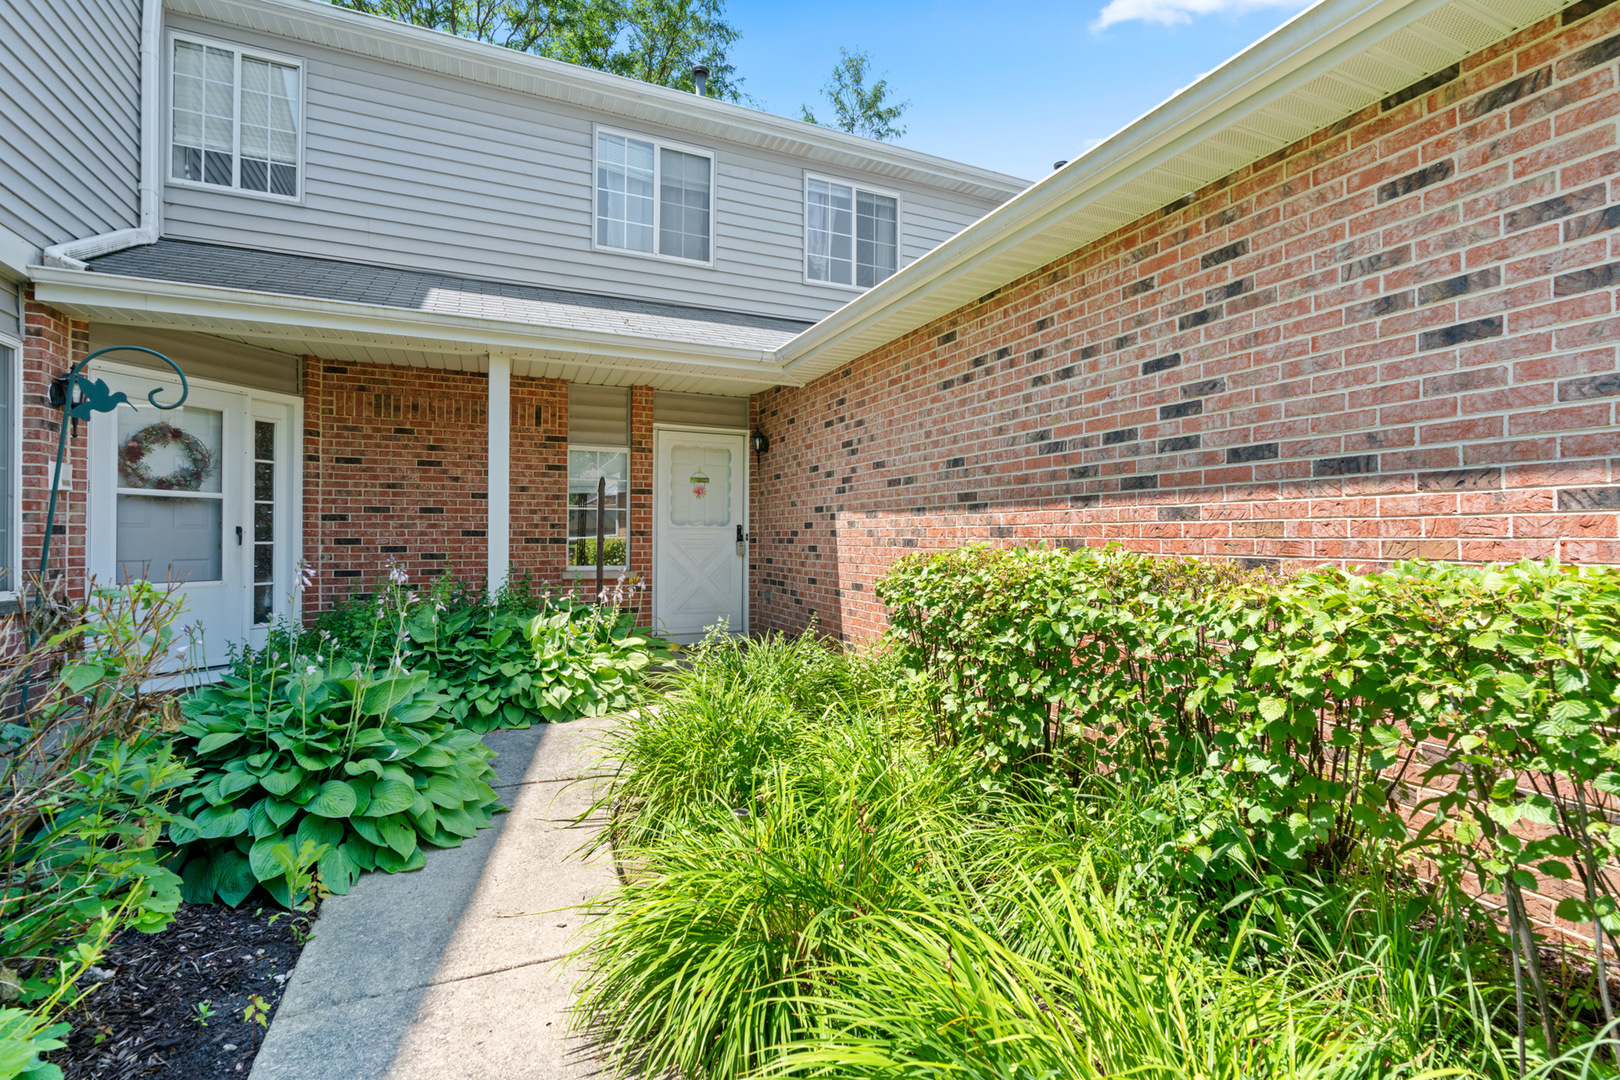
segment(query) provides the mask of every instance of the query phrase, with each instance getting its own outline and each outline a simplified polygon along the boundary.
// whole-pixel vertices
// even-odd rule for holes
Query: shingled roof
[[[188,241],[161,240],[92,259],[89,265],[94,272],[279,295],[348,302],[554,328],[626,335],[706,346],[724,346],[772,351],[810,326],[807,322],[589,293],[562,290]]]

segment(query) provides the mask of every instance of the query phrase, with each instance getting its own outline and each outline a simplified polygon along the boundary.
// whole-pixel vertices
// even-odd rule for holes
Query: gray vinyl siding
[[[799,161],[677,132],[615,121],[604,126],[714,151],[714,267],[593,248],[593,116],[559,103],[334,51],[177,18],[177,29],[305,60],[305,190],[296,204],[178,185],[166,187],[165,236],[446,272],[476,277],[814,320],[847,302],[852,293],[806,284],[803,275],[803,165]],[[903,187],[903,264],[991,210],[993,203]]]
[[[744,430],[748,429],[750,400],[745,397],[729,397],[689,393],[655,391],[653,402],[655,423],[674,424]]]
[[[15,338],[21,338],[21,301],[17,286],[5,278],[0,278],[0,333]]]
[[[0,0],[0,123],[0,224],[41,247],[138,226],[140,50],[141,0]]]
[[[618,447],[629,445],[629,390],[625,387],[609,387],[572,383],[569,387],[568,443],[587,446]]]
[[[89,351],[115,346],[138,346],[155,350],[173,359],[187,376],[248,388],[294,395],[300,395],[300,357],[210,335],[192,332],[91,323],[89,329]],[[162,361],[145,353],[131,351],[107,354],[108,361],[166,372],[171,371]]]

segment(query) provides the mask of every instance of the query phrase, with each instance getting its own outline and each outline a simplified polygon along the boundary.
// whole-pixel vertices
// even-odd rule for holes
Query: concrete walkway
[[[604,853],[586,863],[575,853],[601,823],[570,824],[591,802],[591,785],[571,782],[594,767],[594,739],[609,721],[601,719],[492,734],[485,739],[497,752],[498,794],[511,811],[458,849],[428,851],[425,869],[410,874],[366,874],[347,896],[328,898],[251,1072],[251,1080],[546,1080],[595,1076],[599,1065],[566,1028],[574,974],[555,961],[577,945],[582,912],[570,909],[614,884],[611,859]]]

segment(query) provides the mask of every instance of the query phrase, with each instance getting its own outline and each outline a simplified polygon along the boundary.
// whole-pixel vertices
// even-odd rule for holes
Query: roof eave
[[[594,366],[627,368],[639,363],[658,365],[662,370],[751,385],[781,383],[782,373],[772,354],[765,350],[676,342],[657,338],[402,309],[376,305],[268,293],[34,265],[30,271],[38,301],[69,314],[105,321],[155,325],[191,325],[203,332],[226,332],[272,340],[316,337],[340,344],[376,345],[381,338],[407,348],[443,350],[448,346],[466,354],[567,354],[590,358]]]

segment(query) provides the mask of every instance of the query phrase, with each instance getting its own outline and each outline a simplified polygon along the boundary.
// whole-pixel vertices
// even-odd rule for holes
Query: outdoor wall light
[[[769,450],[770,444],[768,437],[756,429],[750,436],[750,442],[751,448],[756,452],[756,458],[760,455]]]

